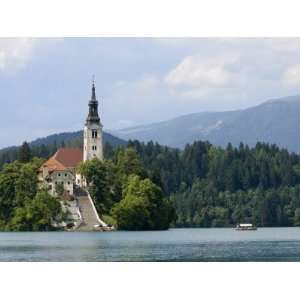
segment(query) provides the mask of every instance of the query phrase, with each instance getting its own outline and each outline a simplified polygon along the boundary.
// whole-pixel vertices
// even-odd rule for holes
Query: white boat
[[[239,224],[236,226],[236,230],[242,230],[240,231],[245,230],[257,230],[257,228],[252,224]]]

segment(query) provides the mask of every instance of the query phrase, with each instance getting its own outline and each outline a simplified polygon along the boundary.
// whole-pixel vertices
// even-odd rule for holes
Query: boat
[[[239,224],[236,226],[236,230],[246,231],[247,230],[257,230],[256,226],[255,226],[252,224]]]

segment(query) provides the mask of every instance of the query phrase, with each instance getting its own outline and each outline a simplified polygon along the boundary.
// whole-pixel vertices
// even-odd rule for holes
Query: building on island
[[[84,126],[83,135],[83,149],[63,148],[58,149],[56,153],[41,166],[39,174],[39,178],[40,184],[48,189],[51,195],[56,196],[63,191],[64,196],[61,200],[62,209],[66,214],[66,220],[60,223],[53,223],[53,226],[66,228],[70,230],[89,231],[98,230],[105,231],[114,229],[109,227],[99,216],[93,201],[86,187],[86,182],[84,178],[76,172],[78,165],[83,161],[94,159],[98,159],[103,160],[103,139],[102,126],[98,112],[98,102],[96,98],[95,85],[93,80],[92,89],[92,95],[88,105],[89,109],[88,115]]]
[[[42,185],[48,188],[51,195],[56,196],[57,185],[62,185],[66,193],[70,195],[74,195],[74,189],[76,186],[85,187],[86,183],[84,179],[81,175],[76,173],[76,167],[83,161],[90,160],[94,158],[103,159],[103,139],[102,126],[98,112],[98,102],[96,98],[96,94],[94,81],[93,80],[92,89],[92,95],[88,105],[89,109],[88,115],[84,126],[83,137],[83,149],[62,148],[58,149],[56,153],[41,166],[39,175],[39,179]]]
[[[68,194],[73,195],[74,191],[74,187],[76,176],[76,168],[79,163],[83,161],[83,151],[80,149],[60,148],[50,159],[43,164],[40,170],[40,180],[49,188],[49,192],[52,196],[56,196],[56,188],[58,184],[62,184],[65,190]]]

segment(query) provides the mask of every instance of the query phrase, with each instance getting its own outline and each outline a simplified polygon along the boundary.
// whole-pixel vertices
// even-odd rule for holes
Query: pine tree
[[[27,142],[25,141],[22,145],[19,150],[18,156],[18,160],[21,162],[26,163],[30,161],[32,157],[31,152],[31,150]]]

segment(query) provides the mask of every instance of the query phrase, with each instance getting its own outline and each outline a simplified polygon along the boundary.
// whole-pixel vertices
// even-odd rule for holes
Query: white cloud
[[[174,91],[174,89],[182,95],[189,97],[197,97],[202,96],[208,93],[210,89],[226,87],[232,85],[236,77],[236,72],[233,67],[239,60],[239,55],[229,55],[211,56],[212,57],[196,55],[194,56],[187,56],[172,70],[165,76],[165,83]]]
[[[0,38],[0,72],[13,72],[18,70],[22,68],[31,60],[32,52],[35,41],[34,39],[24,38]]]
[[[288,86],[299,86],[300,84],[300,64],[292,66],[291,66],[287,68],[285,72],[283,73],[281,81],[282,81],[283,85]]]
[[[189,86],[198,87],[217,87],[225,85],[233,79],[234,74],[229,67],[238,61],[238,57],[236,56],[210,57],[194,56],[189,56],[184,58],[182,62],[177,65],[174,70],[170,71],[165,78],[166,83],[171,86],[185,85]]]

